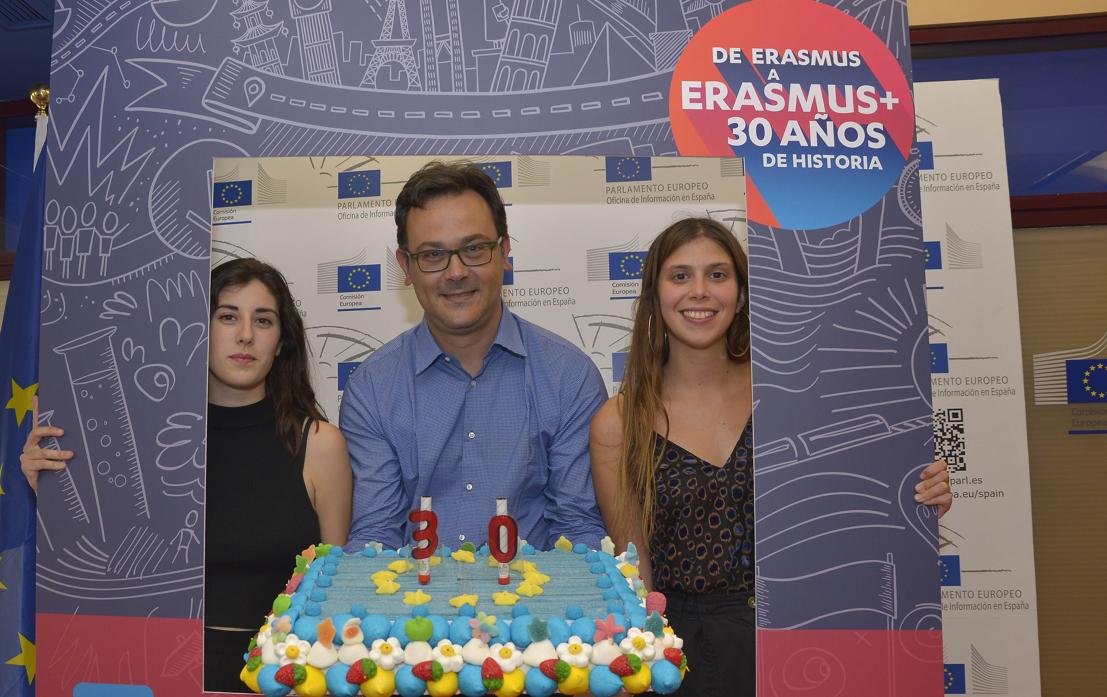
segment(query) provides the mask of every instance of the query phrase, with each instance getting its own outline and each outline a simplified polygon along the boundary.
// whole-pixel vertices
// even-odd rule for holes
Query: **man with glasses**
[[[387,549],[412,543],[408,513],[419,505],[420,496],[432,496],[440,543],[456,549],[465,543],[484,544],[497,498],[505,498],[522,537],[539,549],[550,548],[560,535],[596,548],[605,533],[596,504],[588,456],[588,434],[591,418],[607,396],[599,370],[583,352],[558,336],[510,313],[501,299],[504,272],[511,269],[505,207],[491,178],[470,164],[432,162],[411,176],[396,200],[397,259],[425,314],[422,322],[375,351],[350,378],[343,395],[339,423],[348,443],[355,481],[350,548],[381,541]]]

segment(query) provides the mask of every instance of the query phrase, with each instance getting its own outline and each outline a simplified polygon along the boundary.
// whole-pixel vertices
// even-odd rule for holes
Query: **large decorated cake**
[[[432,556],[413,554],[413,549],[382,550],[373,545],[354,555],[326,545],[315,545],[297,556],[295,572],[248,648],[240,678],[252,690],[272,697],[321,695],[380,697],[391,695],[444,697],[450,695],[513,697],[524,693],[537,697],[555,694],[611,696],[619,692],[671,694],[679,687],[686,669],[681,640],[664,621],[664,596],[646,593],[638,577],[634,549],[619,557],[561,539],[552,551],[538,551],[522,542],[510,563],[499,561],[487,548],[437,549]]]

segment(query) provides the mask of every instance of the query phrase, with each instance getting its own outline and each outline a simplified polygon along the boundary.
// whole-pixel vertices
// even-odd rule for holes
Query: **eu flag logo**
[[[920,170],[934,170],[934,162],[933,143],[921,141],[917,143],[920,156]]]
[[[959,555],[939,555],[939,573],[941,586],[961,586],[961,580],[960,559]]]
[[[1107,358],[1091,358],[1093,359],[1066,360],[1067,402],[1071,404],[1078,403],[1107,403]]]
[[[252,180],[242,180],[241,181],[219,182],[214,183],[213,200],[213,208],[219,208],[242,206],[252,205]]]
[[[930,370],[931,373],[949,373],[948,345],[944,343],[930,343],[930,350],[931,357]]]
[[[940,242],[935,241],[933,242],[924,242],[925,258],[925,269],[930,270],[942,269],[942,254]]]
[[[360,364],[361,363],[356,361],[354,362],[340,362],[338,365],[338,390],[343,391],[348,381]]]
[[[944,694],[966,694],[966,683],[965,664],[944,664]]]
[[[614,352],[612,356],[613,363],[612,367],[613,373],[613,382],[620,382],[623,380],[628,354],[627,352]]]
[[[381,195],[381,170],[361,170],[363,171],[340,172],[338,176],[338,199],[375,197]]]
[[[513,256],[508,257],[509,266],[511,266],[510,270],[505,270],[503,274],[503,285],[506,286],[513,285],[514,281],[514,260]]]
[[[606,183],[612,183],[642,181],[650,181],[652,177],[652,162],[650,157],[605,157]]]
[[[641,279],[647,254],[643,250],[633,252],[614,252],[608,254],[609,270],[609,280],[628,280]]]
[[[355,293],[377,291],[381,290],[381,265],[377,264],[366,265],[338,266],[337,291],[340,293]]]
[[[510,188],[512,185],[512,161],[498,161],[500,162],[478,163],[475,165],[493,180],[497,188]]]

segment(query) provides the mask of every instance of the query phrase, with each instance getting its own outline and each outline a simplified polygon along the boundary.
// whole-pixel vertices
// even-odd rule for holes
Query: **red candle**
[[[412,555],[419,562],[418,577],[420,584],[427,585],[430,579],[430,563],[429,559],[435,552],[438,546],[437,527],[437,517],[431,509],[431,496],[422,496],[420,503],[420,509],[413,511],[409,514],[409,520],[417,526],[412,535],[416,542]]]
[[[515,520],[507,514],[507,498],[496,498],[496,515],[491,518],[488,530],[488,543],[491,554],[499,563],[498,584],[507,586],[510,582],[508,565],[516,555],[518,534],[517,524]]]

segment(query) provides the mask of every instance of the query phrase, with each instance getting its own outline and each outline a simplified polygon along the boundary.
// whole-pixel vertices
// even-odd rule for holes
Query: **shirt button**
[[[754,596],[749,596],[747,600],[747,604],[749,608],[755,608],[756,606],[756,601]]]
[[[444,358],[445,362],[449,363],[453,361],[452,360],[449,356],[447,356]]]
[[[465,487],[467,491],[471,491],[473,490],[473,486],[471,483],[467,483],[465,486]]]
[[[476,435],[475,432],[471,431],[468,434],[468,438],[471,439],[475,439]]]
[[[475,387],[477,383],[476,384],[476,380],[471,380],[470,385],[470,387]]]
[[[464,541],[465,539],[465,535],[463,534],[459,534],[458,538],[460,541]]]

